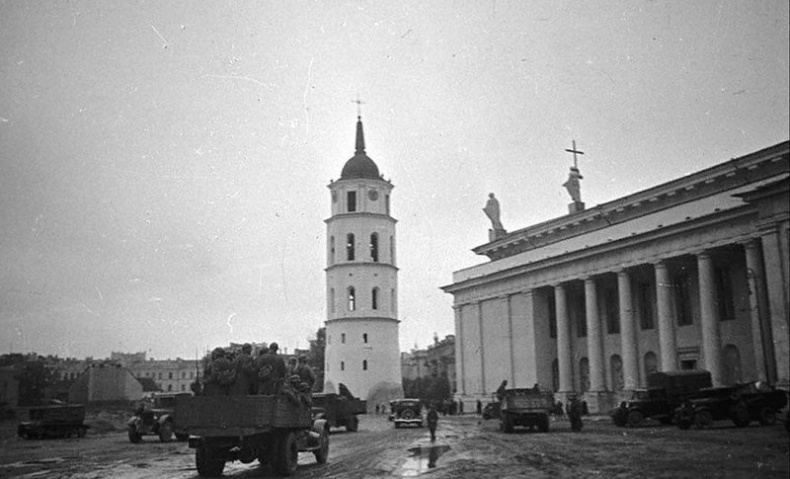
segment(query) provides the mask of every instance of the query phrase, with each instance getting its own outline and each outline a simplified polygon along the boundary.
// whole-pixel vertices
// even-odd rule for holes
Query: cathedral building
[[[568,215],[511,232],[501,231],[473,251],[488,258],[489,262],[454,272],[452,284],[441,288],[454,296],[457,387],[460,399],[470,402],[488,399],[504,379],[513,387],[531,387],[535,384],[565,400],[569,394],[582,392],[592,411],[604,412],[630,391],[645,386],[647,375],[653,371],[710,370],[715,386],[763,379],[786,389],[790,384],[790,350],[788,330],[789,209],[789,142],[784,142],[586,210],[576,194]]]
[[[355,155],[345,163],[339,180],[330,182],[331,217],[325,220],[327,227],[327,310],[324,391],[337,393],[340,383],[344,384],[354,395],[368,400],[369,405],[385,403],[391,399],[402,397],[399,345],[399,325],[397,303],[398,288],[396,258],[396,222],[390,211],[393,186],[391,182],[383,179],[376,164],[366,153],[361,117],[357,119]]]

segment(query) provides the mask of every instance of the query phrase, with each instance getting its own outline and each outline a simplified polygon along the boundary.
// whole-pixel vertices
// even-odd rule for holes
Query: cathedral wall
[[[483,319],[482,324],[483,329],[482,336],[482,352],[485,382],[483,386],[483,393],[492,393],[497,389],[503,380],[512,381],[508,303],[507,297],[499,297],[490,300],[481,302],[480,306]]]
[[[470,304],[461,307],[461,320],[463,333],[463,337],[460,341],[463,349],[464,369],[463,367],[464,381],[466,394],[483,394],[482,379],[481,346],[479,311],[479,307],[475,304]]]

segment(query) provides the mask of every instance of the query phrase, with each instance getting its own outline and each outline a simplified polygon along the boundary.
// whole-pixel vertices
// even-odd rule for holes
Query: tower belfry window
[[[371,306],[373,310],[378,310],[379,294],[379,289],[377,288],[373,288],[371,295]]]
[[[333,236],[331,237],[330,238],[330,252],[329,265],[334,264],[335,260],[335,237]]]
[[[350,191],[348,192],[347,193],[347,211],[350,212],[355,212],[356,210],[356,191]]]
[[[370,242],[369,246],[370,250],[370,257],[373,262],[379,262],[379,237],[377,233],[372,233],[370,237]]]
[[[353,233],[348,233],[346,243],[347,259],[349,261],[353,261],[355,257],[354,245],[355,243],[355,237]]]
[[[353,287],[349,287],[348,290],[348,310],[351,311],[355,311],[356,302],[355,295],[355,288]]]

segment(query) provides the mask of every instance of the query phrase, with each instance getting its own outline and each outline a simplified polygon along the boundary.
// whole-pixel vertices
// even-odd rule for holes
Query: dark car
[[[161,442],[169,442],[175,435],[178,440],[185,440],[189,437],[187,433],[177,428],[174,415],[175,401],[176,397],[182,395],[191,396],[190,393],[164,394],[156,395],[146,402],[139,405],[131,419],[127,422],[128,436],[131,443],[139,443],[144,435],[157,435]]]
[[[787,393],[776,389],[764,382],[753,382],[734,386],[707,388],[701,390],[676,410],[675,421],[680,429],[688,429],[693,425],[699,429],[711,427],[715,420],[730,420],[738,427],[748,426],[751,422],[756,421],[763,425],[770,425],[776,422],[778,413],[787,403]]]
[[[685,401],[702,388],[708,388],[712,386],[711,376],[708,371],[698,371],[658,372],[649,375],[647,379],[648,388],[633,391],[631,398],[621,402],[610,414],[615,424],[620,427],[627,426],[635,427],[640,425],[648,418],[655,418],[663,424],[671,424],[675,410]]]
[[[395,427],[398,428],[402,425],[407,425],[412,424],[422,428],[423,423],[422,412],[422,402],[418,399],[401,399],[390,401],[391,417],[395,424]]]

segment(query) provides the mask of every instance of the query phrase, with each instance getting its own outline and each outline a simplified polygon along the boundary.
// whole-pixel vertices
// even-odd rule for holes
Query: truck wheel
[[[546,416],[539,419],[538,427],[539,431],[545,433],[549,431],[549,420],[548,416]]]
[[[765,406],[760,409],[758,418],[760,425],[771,425],[775,424],[776,420],[776,413],[769,407]]]
[[[504,414],[502,418],[501,427],[502,425],[502,430],[506,433],[512,433],[514,430],[513,421],[512,417],[508,414]]]
[[[731,419],[736,426],[737,427],[744,427],[748,426],[751,421],[749,412],[748,407],[743,401],[739,401],[736,405],[734,405],[731,411]]]
[[[314,451],[314,453],[317,463],[321,465],[326,463],[328,461],[329,451],[329,433],[328,428],[324,428],[320,433],[319,444],[319,448]]]
[[[358,425],[359,421],[357,416],[352,416],[352,417],[346,424],[346,430],[349,432],[354,432],[358,431]]]
[[[633,427],[638,427],[643,423],[644,419],[644,415],[638,410],[633,410],[635,411],[630,411],[627,417],[627,422],[628,426]]]
[[[128,436],[131,443],[136,444],[140,442],[141,440],[141,435],[139,434],[134,426],[129,426],[128,431]]]
[[[294,432],[289,431],[283,434],[280,438],[278,442],[275,469],[277,473],[283,476],[289,477],[295,473],[298,465],[298,446]]]
[[[173,425],[171,421],[166,421],[160,425],[159,430],[159,437],[161,442],[165,443],[171,441],[173,437]]]
[[[196,465],[198,472],[201,477],[220,477],[224,469],[225,461],[219,450],[211,448],[204,444],[201,444],[197,447],[195,456],[196,460]]]
[[[693,422],[697,429],[703,429],[711,427],[713,423],[713,416],[709,411],[703,410],[695,413],[693,417]]]

